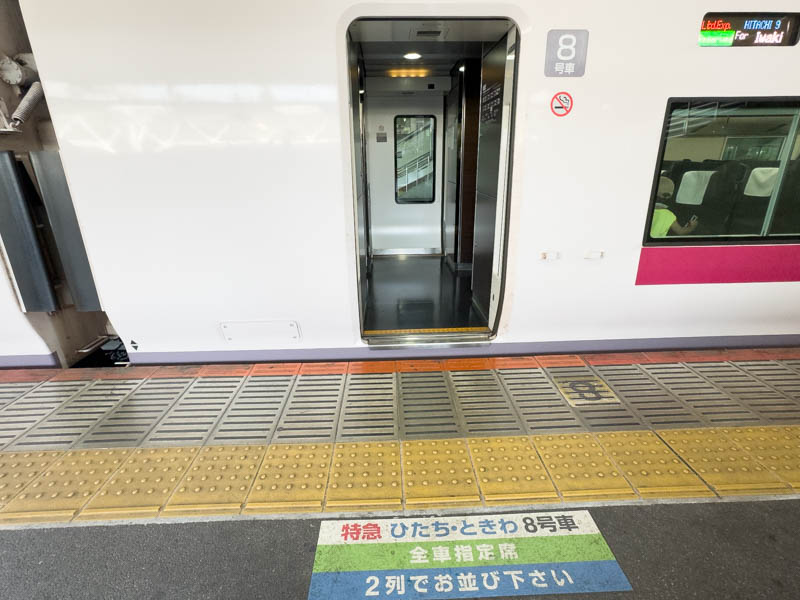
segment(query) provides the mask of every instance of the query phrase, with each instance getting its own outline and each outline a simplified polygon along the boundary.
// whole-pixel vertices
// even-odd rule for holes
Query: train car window
[[[394,120],[395,158],[395,199],[398,204],[417,203],[433,203],[435,199],[435,159],[436,121],[434,116],[426,115],[397,115]]]
[[[758,99],[746,100],[698,99],[672,99],[668,104],[644,242],[653,245],[733,242],[738,243],[772,242],[781,239],[800,237],[800,136],[797,131],[800,118],[800,100]]]

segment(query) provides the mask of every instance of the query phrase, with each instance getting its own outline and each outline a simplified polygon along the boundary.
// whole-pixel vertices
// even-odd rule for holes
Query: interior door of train
[[[483,55],[481,67],[481,95],[478,149],[472,280],[473,303],[487,317],[489,326],[495,332],[500,305],[505,266],[505,244],[510,168],[510,152],[512,140],[514,87],[518,48],[516,27],[512,29]]]
[[[371,248],[366,155],[366,144],[364,136],[364,116],[363,93],[365,82],[365,70],[359,47],[349,40],[348,49],[348,74],[350,81],[351,120],[353,140],[353,154],[352,159],[354,195],[356,199],[356,215],[358,259],[359,297],[359,305],[360,317],[363,322],[368,290],[368,278],[372,257]]]

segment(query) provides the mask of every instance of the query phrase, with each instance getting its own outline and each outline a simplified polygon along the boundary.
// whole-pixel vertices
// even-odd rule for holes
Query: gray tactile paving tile
[[[352,441],[389,440],[398,439],[399,431],[396,382],[398,376],[394,373],[350,374],[347,379],[336,439],[340,441]]]
[[[800,360],[644,364],[485,370],[307,375],[181,377],[138,380],[50,381],[42,383],[0,383],[0,449],[9,450],[178,446],[187,445],[357,441],[580,432],[652,428],[672,428],[800,423]],[[592,398],[582,397],[584,385],[569,385],[575,382],[591,382],[596,393]],[[564,393],[577,394],[571,407]]]
[[[524,433],[523,427],[511,402],[505,393],[501,384],[494,371],[488,370],[473,370],[471,371],[451,371],[446,373],[454,394],[456,406],[461,418],[466,434],[472,436],[501,435],[518,435]]]
[[[0,410],[9,404],[13,402],[36,387],[40,383],[36,382],[10,382],[6,383],[0,383]]]
[[[798,374],[800,374],[800,359],[793,359],[781,361],[778,363],[791,369]]]
[[[282,409],[295,381],[295,376],[251,376],[241,387],[216,426],[208,440],[207,444],[266,444],[272,436]]]
[[[399,373],[399,406],[401,433],[403,439],[412,439],[439,438],[460,436],[461,432],[451,394],[444,372],[421,372],[419,373]]]
[[[3,408],[0,412],[0,450],[37,425],[42,420],[71,398],[93,384],[88,381],[57,381],[55,382],[46,382]]]
[[[287,403],[272,437],[273,442],[293,443],[298,442],[331,442],[335,440],[339,409],[344,391],[345,375],[334,374],[332,375],[299,375],[289,396]]]
[[[540,368],[531,369],[506,369],[497,371],[498,376],[522,419],[528,434],[563,433],[585,431],[585,427],[578,418],[576,413]]]
[[[652,379],[637,365],[615,365],[611,366],[594,366],[595,370],[627,405],[636,412],[644,423],[654,428],[661,427],[699,427],[705,425],[701,417],[692,409]]]
[[[60,406],[14,442],[7,449],[12,451],[54,449],[68,449],[86,433],[121,401],[142,384],[144,380],[99,380]]]
[[[120,403],[116,408],[102,419],[76,444],[76,448],[100,448],[129,447],[141,445],[147,435],[191,384],[194,379],[188,378],[166,379],[149,379]]]
[[[762,419],[755,413],[723,392],[701,376],[694,372],[689,366],[679,363],[663,363],[650,365],[641,365],[642,369],[674,395],[690,407],[705,420],[708,425],[719,426],[753,425],[761,423]]]
[[[757,414],[767,423],[794,422],[800,419],[800,405],[768,384],[745,371],[734,364],[722,362],[720,363],[696,363],[691,365],[692,369],[712,383],[731,397],[737,400]]]
[[[155,426],[145,439],[142,446],[164,446],[203,445],[209,435],[243,382],[245,377],[203,377],[195,380],[186,391]]]
[[[800,401],[800,373],[794,370],[793,363],[798,361],[737,361],[734,364],[749,374],[763,381],[786,396],[796,401]]]

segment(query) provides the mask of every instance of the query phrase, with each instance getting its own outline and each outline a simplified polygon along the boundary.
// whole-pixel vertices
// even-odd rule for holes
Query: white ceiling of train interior
[[[481,56],[482,43],[498,41],[514,24],[502,19],[485,20],[363,20],[354,22],[349,29],[352,40],[361,43],[367,76],[384,76],[389,69],[400,68],[427,69],[430,76],[448,76],[452,67],[460,59]],[[409,60],[402,57],[409,52],[417,52],[423,56],[417,60]]]

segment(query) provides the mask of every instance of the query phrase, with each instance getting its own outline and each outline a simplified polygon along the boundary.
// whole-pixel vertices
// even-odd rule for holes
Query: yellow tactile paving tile
[[[402,442],[405,503],[407,508],[417,508],[439,506],[480,505],[480,497],[466,441],[459,439],[440,440],[408,441]]]
[[[60,451],[33,451],[29,452],[0,452],[0,508],[6,504],[19,493],[63,453]]]
[[[658,434],[682,458],[720,495],[778,494],[791,492],[789,486],[774,475],[751,454],[723,434],[721,428],[702,428],[696,429],[659,430]]]
[[[699,477],[656,435],[649,431],[623,431],[594,434],[601,444],[643,498],[666,498],[711,497],[715,495]]]
[[[594,437],[588,434],[533,435],[532,439],[542,458],[555,484],[565,501],[590,501],[616,499],[636,499],[636,494]]]
[[[258,473],[255,484],[244,506],[244,513],[318,512],[322,509],[332,456],[332,444],[311,443],[309,444],[277,444],[271,445]]]
[[[176,448],[155,448],[137,449],[111,478],[76,516],[76,520],[95,520],[129,518],[143,518],[156,517],[199,452],[198,447],[180,447]]]
[[[478,485],[487,505],[520,504],[536,502],[558,502],[559,497],[550,478],[529,438],[522,436],[506,437],[468,438],[468,444],[477,476]]]
[[[336,443],[325,498],[325,509],[330,511],[378,509],[385,510],[402,508],[402,491],[400,442],[372,442]]]
[[[800,491],[800,427],[736,427],[723,429],[723,433],[747,451],[760,463],[781,479]]]
[[[261,463],[267,449],[267,445],[241,446],[209,446],[202,449],[176,488],[174,493],[162,510],[162,514],[169,516],[181,515],[238,514],[252,486]]]
[[[75,514],[102,486],[119,468],[133,449],[114,449],[112,450],[77,450],[66,452],[51,465],[0,511],[0,522],[34,522],[70,520]]]

